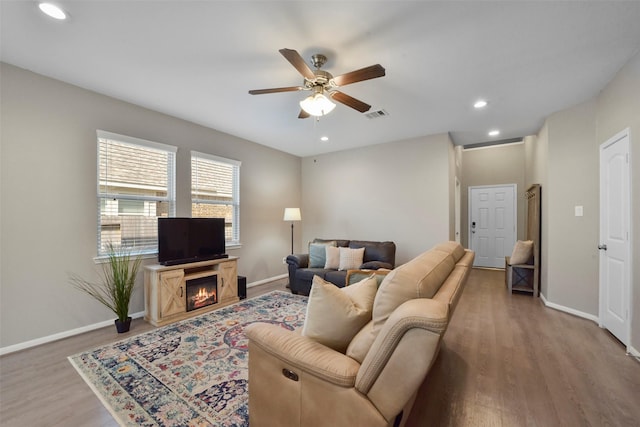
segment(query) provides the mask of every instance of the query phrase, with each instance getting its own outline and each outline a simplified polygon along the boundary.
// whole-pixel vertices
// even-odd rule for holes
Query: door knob
[[[601,245],[598,245],[598,249],[601,250],[605,250],[606,252],[607,248],[607,245],[605,244]]]

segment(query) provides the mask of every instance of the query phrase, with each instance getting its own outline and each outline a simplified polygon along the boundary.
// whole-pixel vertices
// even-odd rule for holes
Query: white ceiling
[[[501,129],[500,140],[537,133],[547,115],[595,96],[640,47],[640,2],[601,1],[577,2],[519,1],[230,1],[56,1],[70,14],[70,20],[59,22],[40,14],[35,1],[0,1],[1,28],[0,51],[2,61],[88,89],[228,133],[299,156],[305,156],[449,131],[455,143],[462,145],[489,141],[488,130]],[[298,119],[299,102],[308,92],[293,92],[251,96],[247,90],[300,85],[303,77],[277,52],[282,48],[296,49],[306,60],[314,53],[324,53],[329,59],[324,69],[336,75],[378,63],[385,67],[387,76],[342,87],[342,91],[389,113],[387,117],[371,119],[341,104],[330,114],[319,121]],[[472,103],[480,97],[490,101],[484,111],[473,110]],[[318,140],[323,134],[331,138],[327,143]]]

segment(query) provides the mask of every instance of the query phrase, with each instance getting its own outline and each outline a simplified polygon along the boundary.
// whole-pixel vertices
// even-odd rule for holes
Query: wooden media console
[[[144,267],[145,320],[156,326],[160,326],[184,319],[226,306],[239,301],[237,283],[237,257],[231,257],[214,260],[167,266],[157,264]],[[210,282],[215,284],[215,295],[209,298],[216,301],[209,305],[189,311],[187,301],[187,287],[189,281],[201,283],[204,278],[212,278]]]

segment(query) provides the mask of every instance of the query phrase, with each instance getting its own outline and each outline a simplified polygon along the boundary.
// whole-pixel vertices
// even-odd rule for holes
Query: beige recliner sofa
[[[409,413],[418,390],[436,357],[445,331],[473,264],[474,253],[453,242],[444,242],[387,274],[382,281],[375,296],[371,321],[358,332],[349,344],[345,353],[338,352],[294,331],[289,331],[274,325],[258,323],[249,326],[246,330],[249,341],[249,417],[251,427],[274,426],[364,426],[369,427],[403,425]]]

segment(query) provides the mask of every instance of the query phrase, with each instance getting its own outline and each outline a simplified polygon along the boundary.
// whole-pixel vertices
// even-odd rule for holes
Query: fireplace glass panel
[[[189,280],[186,281],[186,299],[187,311],[191,311],[217,303],[217,275],[210,276]]]

